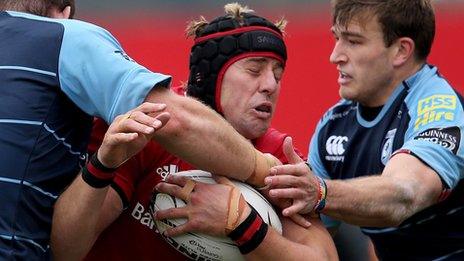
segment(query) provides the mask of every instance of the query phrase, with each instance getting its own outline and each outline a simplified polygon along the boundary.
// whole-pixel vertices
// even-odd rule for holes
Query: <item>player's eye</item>
[[[347,41],[350,45],[357,45],[361,43],[361,41],[357,39],[348,38]]]
[[[283,74],[283,68],[281,67],[277,68],[276,67],[273,71],[275,80],[277,81],[275,82],[280,82],[282,78]]]
[[[248,68],[247,70],[250,74],[255,75],[259,75],[260,71],[258,68],[250,67],[252,68]]]

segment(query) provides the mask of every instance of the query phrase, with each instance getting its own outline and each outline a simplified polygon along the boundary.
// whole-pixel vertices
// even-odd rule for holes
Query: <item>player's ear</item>
[[[54,7],[51,7],[48,13],[48,17],[52,18],[61,19],[69,19],[71,15],[71,6],[67,6],[63,9],[61,11],[58,7],[52,6]]]
[[[401,66],[407,62],[414,54],[415,48],[415,44],[413,40],[411,38],[407,37],[403,37],[399,38],[392,44],[394,49],[393,65],[396,67]]]
[[[65,19],[70,19],[71,17],[71,6],[66,6],[63,10],[62,12],[64,16]]]

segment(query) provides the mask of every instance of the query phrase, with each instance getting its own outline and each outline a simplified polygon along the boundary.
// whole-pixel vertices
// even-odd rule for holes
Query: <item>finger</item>
[[[300,176],[308,174],[310,170],[309,169],[303,162],[299,162],[301,163],[293,164],[289,164],[277,166],[275,166],[270,169],[270,173],[272,176],[279,175],[289,175]]]
[[[137,137],[140,135],[137,133],[114,133],[116,134],[112,134],[106,138],[106,144],[110,145],[110,146],[114,145],[118,145],[125,144],[132,142],[137,139]]]
[[[289,163],[293,164],[301,162],[304,162],[295,151],[294,147],[293,146],[292,139],[291,137],[287,137],[284,139],[283,150],[284,154],[286,157]]]
[[[195,187],[196,183],[196,182],[190,179],[188,179],[185,185],[186,186],[183,186],[179,193],[179,198],[185,200],[183,201],[189,202],[190,200],[190,196]]]
[[[155,188],[157,191],[171,195],[177,198],[181,199],[186,202],[189,202],[191,194],[197,183],[191,179],[182,176],[174,175],[170,175],[166,178],[166,182],[163,182],[156,185]]]
[[[171,208],[163,210],[157,210],[154,214],[154,218],[157,220],[170,219],[187,218],[188,216],[188,211],[187,207],[180,207],[176,208]]]
[[[146,114],[140,111],[134,111],[130,113],[130,115],[129,119],[125,118],[127,122],[128,119],[132,120],[144,125],[147,127],[158,128],[164,124],[157,118],[149,116]]]
[[[301,226],[307,228],[311,226],[311,223],[303,216],[299,214],[295,214],[289,217],[292,221]]]
[[[138,133],[116,133],[111,135],[107,138],[107,140],[108,144],[112,145],[113,144],[117,144],[128,143],[133,141],[138,138]]]
[[[188,221],[187,223],[180,225],[176,227],[170,228],[166,230],[163,232],[164,236],[169,237],[173,237],[184,234],[191,231]]]
[[[120,124],[116,131],[119,132],[123,132],[127,133],[136,132],[141,134],[148,135],[152,134],[155,131],[153,127],[142,124],[132,119],[126,119]]]
[[[304,187],[310,184],[306,184],[304,181],[305,177],[303,176],[283,175],[279,175],[281,176],[269,176],[265,178],[265,184],[271,186],[271,188],[294,187]]]
[[[289,217],[293,216],[293,215],[297,214],[304,209],[308,205],[305,205],[303,201],[298,201],[298,203],[294,202],[291,206],[284,209],[283,208],[282,215]],[[311,209],[312,211],[312,208]]]
[[[301,189],[297,188],[280,188],[276,189],[271,189],[269,192],[270,197],[281,198],[300,199],[305,197],[306,195],[305,191]]]
[[[146,114],[160,112],[166,109],[167,105],[162,103],[157,103],[145,102],[143,103],[135,109],[131,111],[140,111]]]
[[[165,180],[165,182],[177,185],[181,187],[185,186],[188,180],[190,180],[190,178],[184,176],[178,175],[168,175]]]
[[[315,201],[311,201],[311,202],[307,199],[302,199],[294,201],[294,206],[295,210],[298,210],[298,213],[301,214],[307,214],[313,211],[315,203],[316,203]]]
[[[182,188],[182,187],[175,184],[172,184],[164,182],[159,182],[155,187],[156,191],[167,194],[173,196],[177,198],[180,198],[180,192]]]

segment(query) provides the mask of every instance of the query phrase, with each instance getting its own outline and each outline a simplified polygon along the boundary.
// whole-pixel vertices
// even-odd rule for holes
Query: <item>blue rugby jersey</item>
[[[41,260],[49,258],[49,239],[53,204],[59,195],[78,173],[86,157],[86,148],[90,133],[93,115],[110,122],[118,115],[126,112],[142,103],[148,92],[156,85],[168,85],[171,77],[154,73],[139,65],[126,55],[118,42],[105,30],[94,25],[75,20],[56,20],[18,12],[0,12],[0,119],[0,259],[5,258],[28,260]]]
[[[388,260],[451,260],[464,258],[464,158],[463,137],[464,125],[463,98],[453,90],[439,74],[436,67],[425,65],[421,70],[401,84],[394,92],[375,119],[367,122],[360,114],[358,104],[354,102],[343,100],[329,110],[321,120],[311,141],[309,162],[317,175],[327,179],[346,179],[382,173],[392,153],[400,149],[408,151],[437,172],[446,188],[452,190],[451,195],[445,200],[414,215],[402,223],[399,227],[385,228],[361,228],[372,239],[380,258]],[[337,225],[336,220],[325,219],[327,226]]]

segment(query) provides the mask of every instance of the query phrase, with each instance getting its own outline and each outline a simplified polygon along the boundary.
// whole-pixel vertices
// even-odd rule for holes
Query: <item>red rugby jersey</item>
[[[181,254],[167,243],[157,231],[152,217],[149,212],[149,204],[154,186],[160,182],[170,173],[192,169],[190,165],[164,150],[160,145],[152,141],[139,153],[118,169],[114,182],[113,187],[119,194],[127,207],[117,219],[103,232],[95,243],[85,260],[131,260],[135,258],[139,260],[186,260],[186,257]],[[283,140],[287,135],[270,128],[264,136],[253,141],[254,146],[262,152],[272,154],[283,162],[287,162],[282,150]],[[107,128],[106,124],[100,120],[95,120],[91,143],[89,147],[89,151],[95,151],[99,146]],[[303,158],[301,152],[296,152]]]

